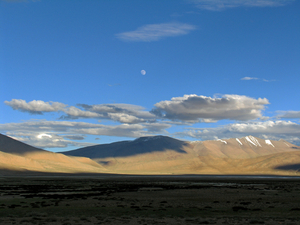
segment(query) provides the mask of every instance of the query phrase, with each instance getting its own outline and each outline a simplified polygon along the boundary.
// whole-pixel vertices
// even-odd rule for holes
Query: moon
[[[144,75],[146,74],[146,71],[145,70],[141,70],[141,74]]]

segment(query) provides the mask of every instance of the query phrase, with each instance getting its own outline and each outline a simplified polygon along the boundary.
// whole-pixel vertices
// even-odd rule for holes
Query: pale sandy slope
[[[255,138],[251,136],[245,138],[214,141],[194,142],[188,142],[182,147],[184,153],[168,149],[161,151],[154,151],[147,153],[133,155],[125,157],[117,157],[95,158],[94,160],[103,164],[106,168],[112,172],[119,173],[146,174],[266,174],[289,175],[300,175],[294,168],[290,169],[276,169],[277,167],[289,165],[299,165],[300,169],[300,148],[285,141],[272,141]]]
[[[50,173],[102,173],[108,171],[105,168],[92,160],[88,158],[82,157],[71,157],[63,155],[64,154],[55,153],[32,147],[23,143],[1,134],[0,135],[0,170],[23,171],[45,172]]]

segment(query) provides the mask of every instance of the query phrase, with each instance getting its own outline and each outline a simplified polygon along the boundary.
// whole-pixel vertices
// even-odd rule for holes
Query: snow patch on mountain
[[[246,136],[245,139],[249,142],[255,146],[259,146],[262,147],[257,139],[252,136]]]
[[[216,141],[220,141],[226,144],[227,144],[227,142],[223,140],[219,139]]]
[[[289,147],[290,147],[286,142],[282,142],[285,144]]]
[[[271,145],[271,146],[275,147],[270,140],[265,140],[265,142],[267,145]]]
[[[236,137],[237,142],[241,145],[243,145],[241,141],[237,138]]]

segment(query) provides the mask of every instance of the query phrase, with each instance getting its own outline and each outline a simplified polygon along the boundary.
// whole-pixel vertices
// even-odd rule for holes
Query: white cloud
[[[82,122],[59,121],[36,120],[32,121],[29,121],[21,123],[16,123],[0,124],[0,131],[19,132],[24,132],[22,133],[32,132],[37,134],[44,133],[53,133],[53,132],[57,133],[78,134],[84,134],[107,135],[111,135],[110,132],[112,130],[119,130],[118,133],[124,130],[125,132],[121,135],[127,137],[135,136],[131,131],[139,130],[144,128],[144,125],[132,124],[134,125],[128,124],[123,124],[115,126],[111,126],[107,125],[97,124]],[[116,134],[115,136],[120,136]]]
[[[262,78],[250,77],[244,77],[240,79],[243,80],[261,80],[265,82],[272,82],[277,80],[268,80],[263,78],[261,79]]]
[[[263,79],[264,82],[273,82],[277,80],[271,80]]]
[[[147,111],[144,111],[144,108],[140,106],[128,104],[101,104],[95,105],[79,104],[77,105],[81,107],[88,111],[96,113],[102,117],[102,118],[109,119],[120,122],[121,123],[128,123],[130,124],[146,122],[154,122],[156,118],[155,115]]]
[[[25,132],[20,132],[17,130],[13,131],[10,131],[6,132],[6,135],[11,137],[15,139],[28,144],[35,147],[44,149],[45,148],[65,148],[69,146],[78,147],[82,147],[94,145],[93,143],[81,142],[69,141],[72,140],[84,140],[79,138],[79,135],[76,139],[75,135],[74,138],[65,136],[61,136],[53,133],[49,134],[36,132],[34,130],[33,132],[29,130]],[[66,140],[66,139],[70,139],[71,140]]]
[[[254,77],[243,77],[245,78],[241,78],[241,80],[258,80],[258,78]]]
[[[19,123],[14,123],[0,124],[0,132],[4,133],[33,146],[43,148],[50,148],[54,147],[59,148],[64,148],[68,146],[84,146],[93,145],[90,143],[84,143],[69,140],[83,140],[85,135],[107,136],[128,137],[137,137],[157,134],[166,133],[168,132],[164,130],[172,126],[171,125],[160,123],[129,124],[124,124],[112,126],[108,125],[97,124],[82,122],[60,121],[35,120]]]
[[[13,99],[10,101],[5,101],[5,104],[11,106],[14,110],[18,110],[23,112],[27,112],[33,114],[42,114],[45,112],[50,112],[63,110],[66,106],[65,104],[57,102],[46,102],[38,100],[34,100],[30,102],[27,103],[25,100],[19,99]]]
[[[279,113],[278,117],[281,118],[286,118],[290,119],[294,118],[297,119],[295,118],[300,118],[300,111],[277,111],[277,113]]]
[[[162,101],[155,104],[155,108],[151,111],[159,117],[166,119],[183,121],[196,123],[201,120],[204,122],[215,122],[222,119],[237,120],[245,121],[262,117],[261,113],[264,109],[266,104],[269,104],[269,101],[265,98],[254,99],[246,96],[236,95],[224,95],[220,98],[213,98],[204,96],[190,95],[185,95],[182,97],[175,97],[170,100],[172,101]]]
[[[103,116],[97,113],[88,111],[84,111],[80,109],[73,106],[72,106],[70,107],[69,107],[65,109],[64,108],[64,112],[69,116],[67,117],[74,118],[98,118]]]
[[[267,99],[254,99],[249,97],[237,95],[225,95],[220,98],[213,98],[204,96],[190,95],[186,95],[183,97],[176,97],[171,99],[171,101],[163,101],[156,103],[154,108],[150,112],[145,110],[143,107],[129,104],[101,104],[95,105],[77,104],[78,107],[72,106],[57,102],[46,102],[39,100],[35,100],[27,103],[25,100],[20,100],[14,99],[11,101],[5,101],[5,103],[13,108],[13,109],[34,114],[42,114],[46,112],[61,112],[66,113],[59,118],[62,119],[67,119],[90,118],[103,119],[115,121],[125,124],[155,123],[157,119],[167,119],[173,121],[180,121],[185,123],[206,122],[216,122],[223,119],[238,120],[248,120],[262,117],[261,112],[264,108],[266,104],[270,104]]]
[[[242,7],[272,7],[283,6],[294,1],[295,0],[190,0],[190,2],[194,3],[198,8],[207,10],[218,11],[224,10],[229,8]]]
[[[19,123],[14,123],[0,124],[0,132],[9,135],[34,146],[43,148],[56,147],[64,148],[68,146],[86,146],[91,144],[89,143],[75,142],[79,140],[83,141],[86,135],[128,137],[137,137],[150,135],[163,134],[170,135],[166,129],[174,126],[178,126],[182,125],[189,126],[197,122],[213,123],[225,119],[241,121],[245,121],[259,118],[266,119],[262,116],[262,112],[269,101],[265,98],[260,98],[256,99],[241,95],[225,95],[218,97],[213,97],[199,96],[194,94],[181,97],[175,97],[168,101],[162,101],[157,103],[151,112],[146,111],[143,107],[135,105],[125,104],[101,104],[95,105],[77,104],[78,107],[70,106],[57,102],[49,102],[37,101],[27,102],[23,100],[14,100],[4,102],[14,109],[31,113],[40,113],[57,111],[64,112],[68,118],[98,118],[112,120],[122,123],[118,125],[107,125],[83,122],[35,120]],[[227,138],[251,135],[276,139],[281,138],[296,142],[300,137],[300,125],[296,123],[284,121],[267,121],[261,122],[242,122],[228,125],[216,128],[198,129],[191,129],[177,134],[204,139]],[[286,118],[300,118],[300,111],[282,111],[279,117]]]
[[[173,23],[149,24],[138,28],[134,31],[132,31],[121,33],[116,35],[119,39],[127,41],[139,41],[146,42],[157,41],[163,38],[167,37],[171,37],[183,35],[187,34],[191,31],[196,29],[197,28],[193,25],[188,24],[175,22]]]
[[[24,100],[18,99],[14,99],[10,101],[5,101],[5,103],[13,108],[13,109],[33,114],[42,114],[46,112],[64,112],[66,115],[61,116],[60,119],[67,119],[90,118],[105,119],[110,120],[117,121],[121,123],[130,123],[128,124],[147,122],[155,122],[156,116],[150,112],[144,111],[143,107],[135,105],[125,104],[102,104],[96,105],[78,104],[79,107],[83,108],[83,110],[79,108],[72,106],[68,106],[65,104],[57,102],[46,102],[39,100],[34,100],[28,103]]]
[[[118,121],[122,123],[132,124],[136,123],[140,123],[144,121],[143,119],[140,119],[135,116],[130,115],[123,113],[108,113],[108,117],[115,121]]]
[[[251,135],[261,138],[266,139],[270,139],[275,140],[284,139],[288,141],[300,145],[300,124],[295,123],[290,121],[284,121],[281,120],[277,121],[268,121],[260,122],[242,123],[238,123],[230,124],[223,126],[215,128],[191,129],[176,134],[182,136],[187,136],[203,140],[212,140],[217,138],[226,139]]]

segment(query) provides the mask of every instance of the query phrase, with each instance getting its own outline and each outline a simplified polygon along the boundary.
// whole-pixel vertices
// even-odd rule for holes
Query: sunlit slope
[[[92,160],[88,158],[80,157],[69,157],[59,153],[55,153],[36,148],[23,143],[1,134],[0,135],[0,170],[25,171],[29,171],[54,173],[93,173],[106,172],[106,169]]]
[[[288,152],[293,151],[298,149],[298,146],[296,146],[283,140],[277,141],[265,140],[251,136],[247,136],[242,138],[235,138],[224,140],[211,141],[197,142],[192,142],[193,148],[196,154],[200,156],[204,156],[209,155],[222,158],[232,158],[241,159],[254,158],[260,156],[268,155],[283,152]]]
[[[237,139],[236,138],[226,140],[186,142],[163,136],[137,138],[135,141],[121,142],[94,146],[68,152],[65,154],[72,155],[79,155],[89,157],[101,164],[110,171],[116,173],[149,174],[287,174],[296,174],[295,169],[300,161],[300,148],[283,140],[277,141],[265,140],[249,136]],[[288,167],[279,168],[287,165],[293,165],[292,170]]]

